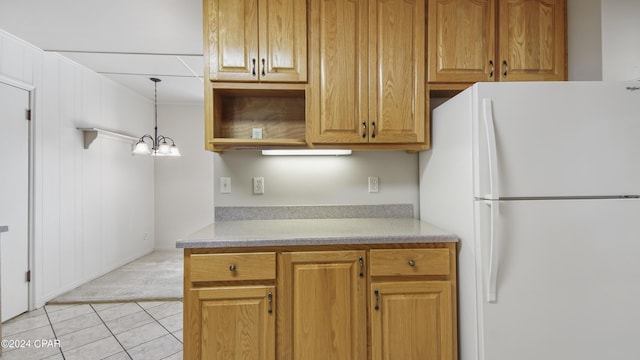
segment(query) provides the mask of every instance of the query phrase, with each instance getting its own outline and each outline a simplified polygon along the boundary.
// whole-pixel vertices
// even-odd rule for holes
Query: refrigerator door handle
[[[499,214],[499,201],[484,201],[491,208],[490,217],[490,228],[489,251],[488,278],[486,282],[487,284],[487,300],[489,303],[493,303],[497,302],[497,283],[498,263],[499,255],[498,253],[500,237],[497,228],[497,222]]]
[[[489,172],[489,177],[490,193],[483,198],[488,199],[497,200],[500,196],[499,186],[498,169],[496,142],[496,137],[493,118],[492,101],[490,98],[483,98],[483,117],[485,128],[485,132],[487,144]]]

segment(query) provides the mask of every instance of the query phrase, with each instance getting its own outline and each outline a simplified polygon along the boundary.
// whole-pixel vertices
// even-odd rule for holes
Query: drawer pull
[[[408,265],[412,267],[414,267],[416,264],[414,260],[412,259],[408,261]]]
[[[236,272],[237,269],[235,264],[231,264],[229,267],[229,270],[232,272]]]
[[[375,302],[375,306],[374,308],[377,312],[379,309],[379,290],[377,289],[374,290]]]

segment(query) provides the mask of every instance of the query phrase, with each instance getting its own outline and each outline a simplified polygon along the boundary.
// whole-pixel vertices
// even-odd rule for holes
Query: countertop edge
[[[332,220],[313,220],[316,227],[311,231],[304,227],[306,220],[273,221],[265,220],[234,222],[215,222],[195,233],[176,242],[176,248],[184,249],[215,248],[287,247],[302,246],[347,245],[398,244],[433,243],[454,243],[459,241],[458,236],[416,219],[386,219],[379,225],[380,219],[374,219],[379,227],[373,230],[359,231],[369,224],[366,219],[334,219]],[[245,231],[254,228],[262,230],[257,232]],[[325,231],[324,225],[333,227]],[[384,225],[394,225],[391,230]],[[219,231],[217,227],[225,228]]]
[[[442,235],[440,236],[429,236],[416,238],[400,237],[389,237],[358,239],[350,238],[339,238],[335,237],[329,238],[299,239],[270,239],[248,240],[236,241],[238,240],[181,240],[176,243],[176,248],[186,249],[207,248],[239,248],[262,247],[306,246],[339,245],[359,245],[382,244],[404,244],[427,243],[454,243],[460,240],[454,235]]]

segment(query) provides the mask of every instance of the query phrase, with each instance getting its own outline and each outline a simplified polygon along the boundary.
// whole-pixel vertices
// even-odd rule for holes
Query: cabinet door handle
[[[375,300],[375,304],[374,308],[377,312],[379,309],[379,291],[380,290],[376,289],[374,291]]]
[[[273,313],[272,305],[273,297],[272,292],[269,292],[267,296],[268,306],[268,313],[271,314]]]
[[[255,77],[257,75],[256,70],[256,60],[254,57],[252,60],[252,76]]]
[[[359,261],[360,271],[359,275],[360,277],[364,277],[364,261],[362,256],[360,256],[358,260]]]
[[[371,137],[374,138],[376,137],[376,134],[375,121],[372,121],[371,125],[372,127],[372,132]]]
[[[489,60],[490,70],[489,74],[489,78],[493,78],[494,74],[494,71],[495,69],[493,60]]]
[[[504,68],[503,74],[501,75],[506,78],[508,74],[508,65],[506,59],[505,61],[504,59],[502,64]]]
[[[366,121],[363,121],[362,124],[363,129],[362,130],[362,138],[366,138]]]
[[[237,268],[235,264],[231,264],[229,267],[229,270],[232,272],[236,272]]]
[[[261,59],[262,65],[262,70],[261,74],[263,78],[264,77],[266,76],[266,62],[265,58],[263,58]]]

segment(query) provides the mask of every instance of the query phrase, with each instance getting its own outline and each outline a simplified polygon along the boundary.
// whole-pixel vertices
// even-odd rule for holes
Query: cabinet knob
[[[412,259],[408,261],[408,265],[412,267],[414,267],[416,263],[414,263],[416,262]]]
[[[231,272],[235,272],[237,269],[235,264],[231,264],[229,267],[229,269]]]

